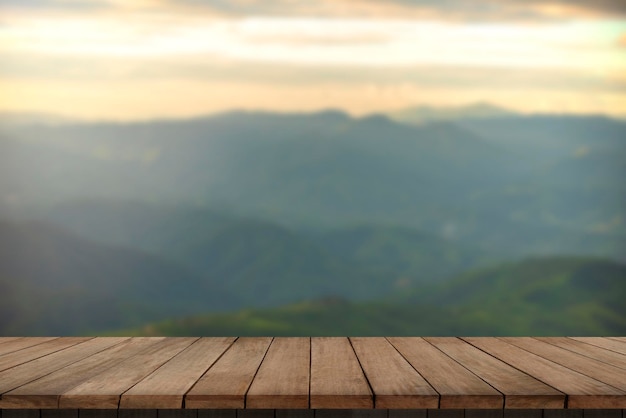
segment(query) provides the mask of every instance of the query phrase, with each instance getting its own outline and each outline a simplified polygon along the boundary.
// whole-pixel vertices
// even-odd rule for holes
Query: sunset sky
[[[609,0],[314,0],[0,0],[0,111],[50,113],[74,118],[127,120],[166,117],[186,117],[234,109],[259,109],[277,111],[308,111],[330,108],[342,109],[356,115],[399,109],[415,105],[452,106],[485,102],[524,112],[599,113],[626,118],[626,2]]]

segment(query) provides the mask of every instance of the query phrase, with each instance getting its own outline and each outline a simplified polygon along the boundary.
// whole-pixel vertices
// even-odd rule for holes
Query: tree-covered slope
[[[233,303],[234,296],[228,293],[219,282],[195,275],[179,265],[155,256],[129,249],[108,246],[88,241],[57,227],[39,223],[15,224],[0,222],[0,305],[3,311],[0,317],[0,335],[15,334],[23,335],[44,334],[49,335],[90,333],[107,328],[128,326],[178,315],[218,310]]]
[[[382,302],[352,303],[338,299],[328,299],[300,303],[272,309],[250,309],[229,313],[189,317],[150,324],[145,327],[122,331],[135,335],[623,335],[626,330],[626,308],[622,302],[626,289],[626,266],[605,260],[573,258],[548,258],[527,260],[472,272],[458,277],[443,285],[428,289],[416,288],[413,293]]]

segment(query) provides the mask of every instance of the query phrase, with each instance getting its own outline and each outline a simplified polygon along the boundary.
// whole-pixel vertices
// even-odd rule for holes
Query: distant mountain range
[[[84,203],[73,217],[74,231],[41,222],[15,223],[0,222],[0,303],[6,311],[0,323],[0,334],[45,332],[58,334],[95,332],[102,329],[127,326],[192,313],[239,309],[246,306],[277,306],[306,299],[338,297],[354,300],[375,299],[401,289],[443,278],[481,263],[481,254],[435,237],[402,229],[363,227],[309,235],[265,222],[233,218],[212,212],[159,209],[137,204],[119,204],[115,207],[93,206],[88,212]]]
[[[458,123],[434,123],[421,126],[402,125],[380,115],[355,120],[339,112],[289,115],[236,112],[200,119],[120,124],[40,125],[6,126],[0,130],[0,216],[46,218],[46,210],[78,200],[138,200],[155,204],[210,208],[293,227],[336,228],[351,224],[381,224],[412,228],[479,246],[482,250],[500,256],[558,253],[591,254],[625,258],[626,224],[623,218],[626,187],[621,180],[626,172],[626,122],[596,117],[519,116]]]
[[[121,335],[234,335],[247,336],[274,335],[333,336],[430,335],[436,336],[473,335],[511,336],[521,335],[623,335],[626,330],[626,308],[621,300],[626,291],[626,265],[595,259],[569,258],[530,259],[520,262],[471,272],[432,289],[425,294],[416,288],[413,297],[366,303],[355,303],[333,298],[299,303],[272,309],[249,309],[231,313],[187,317],[150,324],[142,328],[120,331]]]
[[[381,319],[380,327],[365,312],[370,303],[411,319],[437,312],[455,322],[431,322],[452,333],[463,329],[504,334],[503,321],[515,324],[515,330],[567,331],[574,318],[584,331],[623,329],[616,317],[619,308],[604,310],[594,303],[585,308],[578,302],[593,294],[604,304],[611,296],[569,280],[612,280],[604,287],[619,295],[618,278],[626,279],[621,264],[607,264],[626,261],[626,122],[599,117],[493,114],[410,125],[379,115],[354,119],[338,111],[310,114],[235,112],[197,119],[124,123],[0,123],[0,334],[84,333],[132,327],[174,317],[252,308],[258,316],[303,300],[344,300],[348,317],[368,317],[372,331],[391,324]],[[542,290],[538,283],[558,283],[557,276],[574,289],[566,304],[553,303],[552,320],[536,318],[532,298],[555,302],[564,291]],[[547,261],[535,270],[514,263],[531,255]],[[316,324],[318,302],[303,302],[292,309],[308,311]],[[520,270],[540,282],[526,288]],[[410,329],[402,319],[393,330]],[[479,309],[485,302],[495,314],[491,314]],[[234,318],[224,313],[208,318]],[[473,322],[492,325],[474,329]]]

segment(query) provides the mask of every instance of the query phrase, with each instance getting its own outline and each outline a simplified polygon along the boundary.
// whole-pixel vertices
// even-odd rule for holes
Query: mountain
[[[473,321],[496,319],[521,334],[531,335],[537,329],[555,334],[572,335],[581,330],[603,329],[610,333],[626,329],[626,307],[623,302],[623,296],[626,292],[626,265],[602,259],[575,257],[552,257],[548,258],[532,258],[521,261],[468,272],[450,280],[436,284],[429,288],[416,289],[412,292],[404,292],[401,299],[408,303],[420,304],[427,303],[445,308],[472,307],[471,311],[466,312],[467,319]]]
[[[403,227],[379,225],[356,225],[328,231],[318,234],[313,234],[314,240],[328,250],[369,270],[379,272],[395,282],[396,287],[404,287],[441,280],[475,266],[490,261],[486,254],[478,249],[467,246],[451,239],[442,238],[434,234]]]
[[[317,222],[342,222],[347,219],[414,218],[415,210],[433,211],[430,207],[445,202],[449,204],[468,193],[465,187],[470,180],[488,186],[499,179],[490,175],[490,170],[515,166],[515,160],[509,160],[495,147],[470,133],[448,125],[415,128],[397,124],[381,116],[355,120],[334,111],[310,115],[286,115],[235,113],[194,120],[127,124],[85,124],[54,127],[28,126],[3,128],[0,144],[4,175],[4,202],[29,202],[34,206],[81,198],[140,199],[159,202],[179,202],[232,207],[242,212],[283,218],[287,221],[308,219]]]
[[[174,263],[130,249],[103,245],[80,238],[58,227],[41,223],[15,224],[0,221],[0,303],[3,313],[0,317],[0,334],[49,335],[92,333],[106,328],[136,325],[173,316],[217,310],[233,303],[234,296],[227,292],[219,282],[195,275]]]
[[[235,112],[197,119],[119,124],[108,123],[52,126],[30,125],[0,127],[0,213],[7,217],[32,216],[46,221],[45,212],[54,206],[82,199],[101,200],[138,200],[164,206],[208,207],[293,228],[336,229],[355,224],[394,225],[418,230],[480,248],[494,258],[557,254],[583,254],[625,259],[626,225],[623,221],[625,186],[619,179],[624,177],[626,122],[597,117],[519,116],[459,120],[414,126],[397,123],[381,115],[355,119],[339,112],[330,111],[312,114],[282,114]]]
[[[365,225],[328,230],[296,230],[271,222],[240,217],[210,209],[167,206],[128,201],[82,201],[55,206],[46,217],[83,237],[106,244],[138,249],[176,263],[198,275],[217,279],[228,289],[239,296],[240,302],[250,306],[275,306],[299,300],[334,295],[353,300],[369,299],[391,292],[401,286],[440,279],[475,265],[486,257],[479,251],[430,234],[402,227]]]
[[[626,309],[621,300],[626,291],[626,265],[600,259],[563,257],[534,259],[473,271],[431,288],[425,293],[420,287],[388,301],[354,303],[335,298],[307,301],[273,309],[247,309],[238,312],[193,316],[151,324],[142,328],[121,331],[125,335],[350,335],[439,335],[443,336],[462,335],[623,335],[626,330]]]
[[[454,107],[442,107],[420,106],[412,107],[388,113],[389,117],[394,120],[404,123],[419,125],[437,121],[453,121],[463,119],[472,119],[493,118],[506,117],[515,115],[513,112],[487,103],[476,103],[470,105]]]

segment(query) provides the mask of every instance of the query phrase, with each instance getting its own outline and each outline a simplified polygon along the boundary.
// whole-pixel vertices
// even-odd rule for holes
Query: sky
[[[133,0],[0,0],[0,112],[34,112],[88,120],[126,120],[189,117],[237,109],[302,112],[333,108],[357,115],[398,110],[413,106],[453,107],[482,102],[521,112],[592,113],[626,118],[626,2],[611,0]]]

